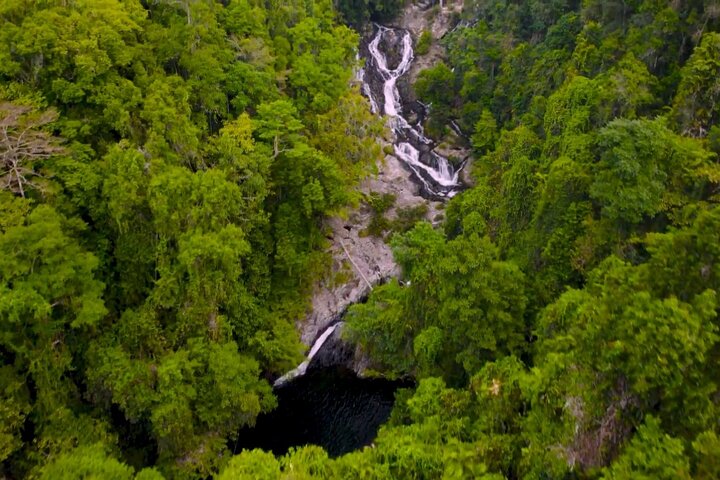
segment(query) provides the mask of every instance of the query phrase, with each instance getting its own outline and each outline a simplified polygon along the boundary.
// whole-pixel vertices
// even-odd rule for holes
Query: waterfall
[[[305,360],[297,367],[276,380],[273,385],[275,387],[281,386],[296,377],[304,375],[313,358],[336,329],[344,323],[342,322],[338,322],[328,327],[317,339],[314,343]]]
[[[402,41],[403,48],[401,61],[395,70],[388,70],[386,56],[379,51],[379,44],[384,33],[391,30],[382,26],[378,26],[378,32],[375,37],[368,46],[370,52],[374,59],[377,70],[385,81],[383,89],[384,97],[384,112],[389,116],[394,117],[398,117],[398,110],[401,106],[399,92],[396,86],[397,79],[403,75],[409,70],[413,57],[412,41],[409,32],[405,32]]]
[[[459,177],[459,169],[455,170],[446,158],[432,150],[433,141],[425,136],[421,125],[412,125],[402,115],[402,99],[396,84],[398,79],[408,72],[414,58],[411,35],[408,31],[376,25],[377,32],[367,46],[369,55],[362,79],[362,92],[369,100],[373,113],[386,115],[392,118],[391,124],[396,136],[394,148],[395,156],[404,162],[411,170],[426,192],[435,197],[453,197],[461,188]],[[389,68],[386,54],[381,51],[380,46],[386,35],[401,36],[398,45],[401,50],[399,64],[393,69]],[[382,88],[374,93],[372,83],[365,78],[371,71],[382,84]],[[455,123],[451,128],[456,129]],[[378,96],[383,101],[378,101]]]
[[[455,120],[451,120],[450,124],[453,131],[459,136],[465,138],[467,138],[465,134],[462,131],[460,127]]]
[[[459,174],[465,163],[455,170],[447,159],[433,150],[434,141],[425,136],[421,124],[412,125],[402,114],[403,107],[401,96],[396,84],[398,80],[410,70],[414,57],[411,34],[407,31],[376,25],[377,30],[367,46],[368,56],[365,67],[355,69],[355,79],[361,83],[361,91],[369,100],[373,114],[388,116],[395,134],[394,155],[411,170],[415,179],[429,196],[437,198],[451,198],[462,189],[459,179]],[[305,374],[313,359],[342,322],[338,322],[325,329],[314,342],[305,360],[299,365],[276,380],[273,386],[278,387]],[[386,54],[381,51],[381,44],[386,34],[396,37],[400,55],[397,67],[390,69]],[[460,134],[459,126],[453,122],[450,126]],[[419,104],[426,110],[430,106]]]
[[[361,92],[369,99],[371,107],[371,112],[376,115],[380,113],[379,107],[373,97],[370,88],[368,84],[363,82]],[[362,73],[364,74],[364,70]]]
[[[327,328],[320,336],[314,344],[309,352],[307,360],[311,361],[323,345],[327,339],[336,329],[336,328],[342,324],[342,321]]]
[[[426,187],[431,188],[431,181],[433,181],[437,184],[446,187],[454,187],[458,185],[458,172],[453,172],[448,162],[442,157],[436,154],[433,154],[437,160],[437,169],[423,163],[419,159],[419,151],[411,144],[407,142],[400,142],[394,146],[395,154],[415,170],[420,180]],[[431,177],[429,182],[427,177]]]

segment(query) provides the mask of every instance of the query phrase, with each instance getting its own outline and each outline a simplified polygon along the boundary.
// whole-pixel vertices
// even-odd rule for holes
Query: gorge
[[[369,444],[390,415],[395,390],[411,382],[363,378],[364,361],[351,345],[346,344],[341,337],[344,324],[341,319],[345,309],[351,304],[363,301],[371,289],[370,283],[380,283],[400,273],[396,268],[367,280],[357,266],[353,265],[365,281],[359,283],[363,288],[346,304],[337,307],[338,311],[320,322],[321,328],[310,339],[303,328],[303,340],[311,344],[305,361],[275,381],[274,390],[279,402],[278,408],[260,417],[256,426],[242,432],[243,444],[234,448],[264,448],[283,455],[290,447],[308,444],[320,445],[332,455],[339,455]],[[407,29],[373,24],[371,32],[361,40],[360,53],[365,62],[356,77],[373,113],[386,116],[388,125],[393,135],[393,157],[409,174],[404,181],[414,183],[407,188],[417,190],[421,202],[442,201],[452,197],[464,188],[460,175],[466,161],[454,166],[446,157],[435,151],[436,143],[424,134],[422,121],[429,107],[406,95],[407,87],[402,94],[397,82],[406,81],[414,60],[412,33]],[[389,155],[385,162],[394,160]]]
[[[0,290],[0,479],[222,480],[459,479],[720,480],[720,20],[720,0],[622,1],[306,0],[301,2],[240,0],[6,0],[0,3]]]

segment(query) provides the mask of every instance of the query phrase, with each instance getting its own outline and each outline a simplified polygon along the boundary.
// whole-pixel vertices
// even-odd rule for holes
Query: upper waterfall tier
[[[387,115],[393,119],[392,124],[395,135],[394,154],[409,167],[427,195],[434,197],[453,197],[462,187],[459,178],[459,172],[462,167],[455,169],[446,158],[434,151],[433,141],[425,136],[419,124],[412,125],[404,115],[403,99],[397,87],[397,81],[410,70],[414,56],[411,36],[408,31],[376,25],[374,36],[367,46],[366,66],[362,71],[362,92],[368,97],[374,113]],[[391,61],[397,65],[390,65],[388,46],[398,50]]]

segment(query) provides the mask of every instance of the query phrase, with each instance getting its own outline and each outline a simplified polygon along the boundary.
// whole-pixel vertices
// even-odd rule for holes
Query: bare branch
[[[58,119],[58,114],[53,110],[38,112],[31,107],[2,102],[0,106],[0,187],[11,191],[23,197],[25,196],[27,187],[38,188],[37,184],[30,181],[31,177],[43,177],[36,169],[38,161],[61,154],[66,150],[60,145],[63,139],[53,136],[42,128]]]

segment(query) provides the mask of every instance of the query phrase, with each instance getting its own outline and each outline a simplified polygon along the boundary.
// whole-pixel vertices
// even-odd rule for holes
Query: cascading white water
[[[323,345],[327,339],[343,322],[339,322],[329,327],[322,333],[309,352],[307,360],[312,360],[317,353]]]
[[[366,83],[362,83],[362,93],[369,99],[371,107],[371,112],[376,115],[380,113],[379,108],[376,102],[373,97],[369,85]],[[361,72],[364,74],[364,71]]]
[[[355,81],[361,84],[361,90],[362,94],[366,96],[369,100],[371,105],[371,111],[374,115],[379,113],[379,108],[373,97],[368,84],[364,82],[365,69],[361,67],[356,67],[355,74]],[[356,56],[356,60],[358,65],[360,64],[360,56],[359,51]]]
[[[297,367],[276,380],[273,386],[276,387],[280,386],[297,377],[304,375],[311,361],[330,336],[344,322],[338,322],[327,328],[318,338],[314,343],[305,360]]]
[[[451,171],[449,164],[445,159],[444,163],[442,157],[438,156],[438,167],[434,168],[423,163],[419,159],[419,151],[408,142],[400,142],[395,147],[395,152],[397,156],[414,168],[420,169],[426,172],[437,184],[448,187],[456,186],[458,183],[458,173]],[[419,176],[425,185],[429,187],[428,183],[423,176]]]
[[[410,33],[404,30],[400,44],[402,49],[400,61],[395,69],[389,69],[385,54],[380,51],[380,43],[386,33],[399,31],[377,25],[377,32],[367,46],[371,58],[366,67],[374,69],[383,82],[381,110],[379,102],[374,98],[372,90],[363,77],[362,91],[369,99],[373,113],[385,114],[393,118],[393,128],[398,138],[394,148],[395,155],[409,166],[429,193],[436,196],[452,197],[460,190],[459,171],[455,171],[446,158],[434,152],[429,152],[434,165],[429,165],[421,161],[421,155],[416,145],[431,145],[433,141],[425,136],[421,126],[412,126],[402,115],[401,97],[396,84],[398,79],[408,72],[414,58]],[[405,137],[410,141],[402,141]],[[412,142],[418,142],[414,146]]]
[[[413,59],[412,41],[409,32],[405,32],[402,41],[403,48],[401,61],[393,71],[388,69],[386,57],[379,51],[379,43],[384,33],[390,30],[386,27],[378,26],[378,32],[375,37],[368,46],[370,52],[375,60],[378,71],[382,76],[385,81],[383,91],[385,101],[383,107],[385,114],[394,117],[398,116],[398,110],[400,107],[400,96],[396,86],[396,80],[407,72]]]

